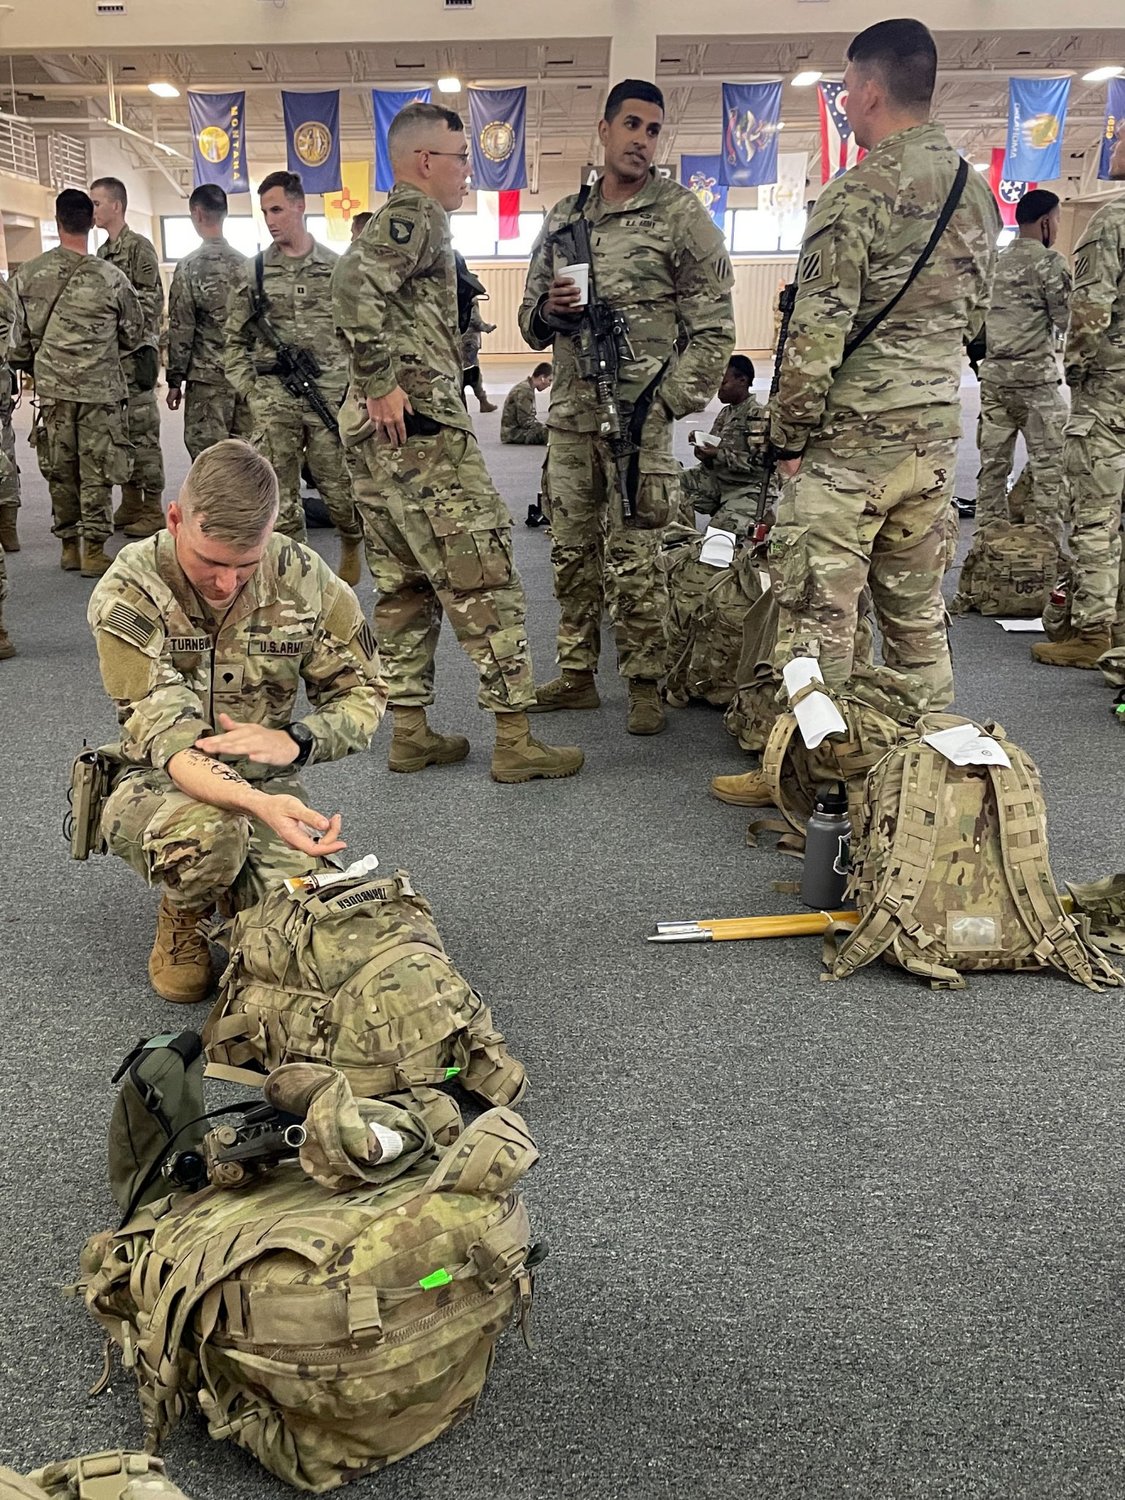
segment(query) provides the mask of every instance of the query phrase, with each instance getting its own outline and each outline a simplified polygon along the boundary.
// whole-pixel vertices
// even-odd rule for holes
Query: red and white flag
[[[1014,227],[1016,223],[1015,214],[1019,200],[1026,193],[1038,187],[1036,182],[1021,182],[1005,178],[1004,172],[1006,150],[1004,146],[991,149],[990,170],[990,184],[1000,210],[1002,221],[1005,227]]]
[[[520,189],[499,190],[499,225],[498,240],[503,241],[519,239]]]
[[[856,164],[866,153],[856,142],[845,112],[847,95],[843,82],[821,81],[818,85],[818,95],[820,119],[822,184],[825,184]]]

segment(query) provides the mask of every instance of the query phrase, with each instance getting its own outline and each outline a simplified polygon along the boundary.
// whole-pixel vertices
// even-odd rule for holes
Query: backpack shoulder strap
[[[772,794],[773,803],[790,827],[803,836],[806,829],[799,817],[787,806],[781,779],[788,748],[798,727],[796,717],[790,710],[780,714],[774,722],[762,752],[761,765],[763,777]]]

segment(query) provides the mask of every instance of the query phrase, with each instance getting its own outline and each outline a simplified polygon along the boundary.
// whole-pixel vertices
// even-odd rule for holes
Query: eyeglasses
[[[447,152],[429,149],[430,148],[415,148],[414,154],[427,154],[433,156],[443,156],[455,158],[463,165],[468,165],[470,161],[470,154],[468,150],[460,152]]]

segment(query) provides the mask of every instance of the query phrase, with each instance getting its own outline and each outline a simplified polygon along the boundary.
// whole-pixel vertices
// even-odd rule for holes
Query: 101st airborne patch
[[[410,219],[395,216],[391,216],[389,222],[389,231],[391,239],[397,244],[404,245],[410,241],[414,230],[414,222]]]

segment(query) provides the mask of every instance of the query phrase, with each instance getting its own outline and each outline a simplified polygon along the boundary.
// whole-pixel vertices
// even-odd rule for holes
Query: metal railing
[[[40,182],[35,132],[30,126],[10,120],[0,119],[0,170],[30,181]]]
[[[53,131],[47,138],[47,174],[50,185],[59,190],[70,187],[86,190],[90,177],[87,142],[73,136]]]

